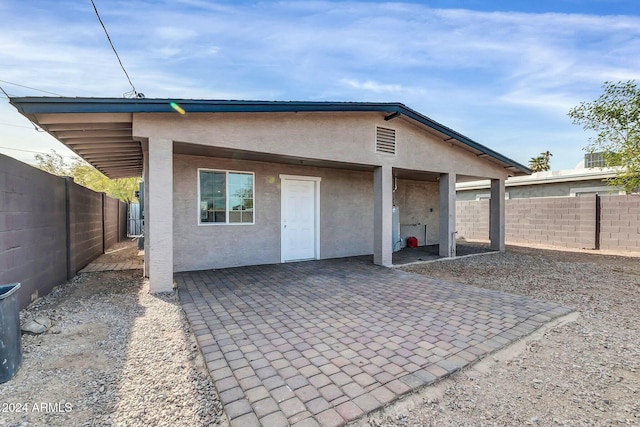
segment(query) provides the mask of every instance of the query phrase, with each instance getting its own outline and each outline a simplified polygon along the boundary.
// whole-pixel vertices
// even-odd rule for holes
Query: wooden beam
[[[132,139],[132,133],[131,129],[124,129],[120,130],[71,130],[59,131],[53,132],[56,138],[65,140],[69,139],[82,138],[101,138],[124,137],[128,139]]]
[[[55,124],[93,123],[120,123],[125,122],[132,123],[132,113],[53,113],[49,114],[35,114],[36,122],[42,125]]]
[[[132,130],[132,122],[116,122],[112,123],[70,123],[43,125],[49,132],[70,131],[79,131],[102,130]]]

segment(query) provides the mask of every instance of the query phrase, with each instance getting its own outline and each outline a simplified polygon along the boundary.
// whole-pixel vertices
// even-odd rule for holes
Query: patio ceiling
[[[458,146],[481,158],[501,166],[512,176],[527,175],[532,172],[526,167],[399,103],[248,101],[145,99],[36,97],[10,98],[10,103],[16,107],[20,113],[57,139],[110,178],[119,178],[141,176],[143,165],[141,144],[132,137],[133,113],[178,113],[171,107],[177,103],[184,111],[190,113],[311,112],[380,112],[385,114],[385,121],[400,118],[415,124],[440,137],[446,143]]]
[[[90,113],[68,114],[55,113],[49,114],[39,113],[28,117],[34,122],[104,174],[110,178],[138,177],[142,175],[143,163],[141,145],[139,141],[135,141],[132,136],[132,113]]]

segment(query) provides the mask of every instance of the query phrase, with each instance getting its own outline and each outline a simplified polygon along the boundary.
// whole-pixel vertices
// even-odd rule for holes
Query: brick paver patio
[[[82,273],[97,272],[109,271],[113,271],[134,270],[143,268],[143,263],[136,261],[130,261],[115,263],[106,263],[98,262],[94,261],[78,272]]]
[[[380,408],[405,394],[432,383],[535,330],[543,324],[572,310],[552,303],[468,286],[372,265],[366,257],[350,258],[180,273],[176,274],[180,297],[232,426],[339,426]]]

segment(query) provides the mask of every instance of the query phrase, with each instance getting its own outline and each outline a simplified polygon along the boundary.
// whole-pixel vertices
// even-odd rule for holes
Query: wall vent
[[[382,127],[376,127],[376,152],[384,154],[395,155],[396,153],[396,130]]]

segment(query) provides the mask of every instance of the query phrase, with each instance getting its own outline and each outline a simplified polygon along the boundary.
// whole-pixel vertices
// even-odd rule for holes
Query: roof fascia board
[[[594,180],[602,180],[615,177],[617,173],[609,171],[604,172],[576,175],[571,175],[548,177],[544,178],[515,180],[510,179],[506,180],[505,185],[507,187],[527,186],[569,182],[574,182]],[[483,180],[478,182],[479,181],[464,183],[460,183],[456,185],[456,191],[466,191],[484,189],[490,188],[490,182]]]
[[[281,101],[198,100],[176,99],[78,98],[50,97],[16,97],[9,100],[24,116],[33,116],[39,114],[78,113],[175,113],[169,102],[176,102],[188,113],[243,112],[382,112],[406,116],[466,145],[481,153],[485,153],[502,163],[508,165],[506,169],[519,171],[525,174],[530,174],[531,170],[523,165],[496,152],[400,103],[346,102]]]

